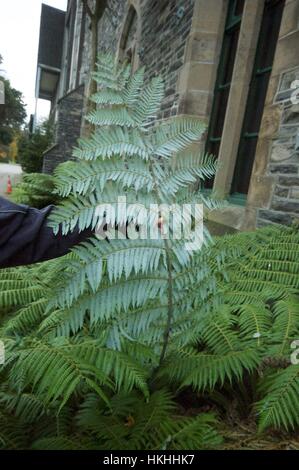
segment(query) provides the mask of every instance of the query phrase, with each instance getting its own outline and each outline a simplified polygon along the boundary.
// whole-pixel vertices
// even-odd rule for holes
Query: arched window
[[[118,57],[119,61],[127,61],[132,64],[133,71],[138,67],[138,53],[137,48],[139,41],[140,33],[140,29],[139,16],[135,7],[133,4],[130,4],[123,27],[120,39],[118,53]]]

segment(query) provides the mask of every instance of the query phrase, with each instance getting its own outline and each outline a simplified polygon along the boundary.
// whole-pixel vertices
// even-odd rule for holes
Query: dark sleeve
[[[90,230],[79,233],[76,229],[72,232],[64,236],[60,232],[55,236],[51,228],[47,226],[47,219],[54,206],[49,206],[41,210],[36,209],[23,205],[16,204],[0,197],[0,268],[30,264],[55,258],[63,255],[69,252],[71,248],[93,234]]]

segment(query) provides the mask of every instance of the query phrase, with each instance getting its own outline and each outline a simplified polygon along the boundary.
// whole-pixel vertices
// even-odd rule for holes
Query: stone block
[[[270,160],[274,162],[280,162],[288,160],[292,158],[293,152],[293,146],[291,141],[291,144],[289,140],[285,140],[284,142],[276,140],[272,145],[271,154]]]
[[[273,74],[281,73],[288,69],[290,69],[298,66],[299,61],[298,56],[299,32],[299,28],[295,31],[285,36],[280,38],[277,45],[273,67]]]
[[[282,118],[281,123],[284,124],[290,125],[290,124],[299,126],[299,104],[294,104],[287,107],[285,107],[282,114]]]
[[[280,108],[277,104],[276,106],[268,107],[264,108],[264,111],[261,126],[259,136],[260,134],[260,138],[267,137],[272,137],[278,133],[279,128],[281,120],[281,112]]]
[[[297,0],[293,0],[295,1],[286,2],[284,10],[283,15],[280,31],[280,36],[283,36],[290,33],[298,28],[299,20],[299,3]]]
[[[248,196],[247,201],[248,206],[258,208],[256,207],[263,208],[269,208],[270,198],[274,189],[274,185],[275,181],[273,175],[260,176],[252,173],[250,184]]]
[[[295,186],[299,186],[299,177],[291,176],[282,176],[278,178],[278,183],[282,186],[288,186],[286,187]]]
[[[200,116],[206,116],[209,112],[211,108],[212,94],[208,92],[202,91],[188,91],[187,93],[183,94],[180,100],[179,105],[179,112],[184,114],[188,114]]]
[[[290,193],[290,198],[295,199],[299,199],[299,187],[294,187],[296,188],[291,188]]]
[[[271,172],[269,173],[275,174],[279,173],[280,174],[298,174],[298,166],[296,165],[290,165],[284,164],[286,165],[270,165],[269,171]]]
[[[208,220],[215,222],[222,225],[226,225],[234,228],[240,230],[244,222],[245,216],[245,207],[230,204],[228,207],[220,210],[211,211],[208,215]]]
[[[226,0],[195,0],[194,13],[192,24],[192,30],[197,31],[203,30],[205,31],[218,33],[220,24],[225,21],[226,11],[226,7],[227,3]]]
[[[278,186],[276,186],[274,191],[274,195],[278,196],[279,197],[283,197],[287,198],[289,194],[289,189],[284,187]]]
[[[289,212],[299,214],[299,202],[295,202],[291,200],[287,199],[278,199],[274,198],[272,202],[271,208],[278,211]]]
[[[187,62],[183,67],[181,71],[179,82],[179,89],[182,93],[187,90],[195,90],[212,91],[214,86],[215,72],[215,65],[213,64],[191,62]]]
[[[292,216],[283,212],[279,212],[274,210],[267,210],[263,209],[258,211],[258,219],[260,218],[266,221],[274,223],[286,225],[290,225],[292,222]]]
[[[188,41],[186,57],[186,61],[195,61],[211,63],[214,62],[217,46],[217,37],[214,33],[196,32],[191,34]]]

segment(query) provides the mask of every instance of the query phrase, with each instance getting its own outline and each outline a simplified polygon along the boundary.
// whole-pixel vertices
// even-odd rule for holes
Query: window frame
[[[219,153],[219,149],[223,133],[224,123],[228,102],[234,67],[238,49],[239,35],[241,27],[242,17],[244,12],[245,0],[242,1],[242,7],[241,14],[237,15],[235,13],[240,0],[229,0],[224,30],[222,39],[222,43],[219,63],[217,73],[216,81],[214,91],[213,100],[205,147],[206,154],[207,153],[213,154],[217,159]],[[222,123],[220,120],[220,128],[219,135],[215,135],[217,131],[217,124],[219,124],[219,110],[221,107],[221,101],[224,95],[225,104],[222,117],[223,117]],[[236,46],[232,58],[230,47],[233,36],[237,32]],[[212,189],[214,182],[214,178],[207,181],[205,185],[206,188]],[[229,80],[225,80],[227,73],[227,67],[231,66],[231,67]],[[216,155],[212,150],[213,145],[219,143]],[[224,94],[228,89],[228,94],[226,98]]]
[[[266,97],[269,85],[270,78],[273,67],[274,60],[285,3],[285,0],[266,0],[264,6],[259,34],[251,77],[243,120],[242,128],[238,146],[237,156],[230,190],[230,200],[242,200],[246,202],[247,195],[249,191],[250,182],[256,154],[256,150],[261,127]],[[279,9],[274,13],[277,14],[277,23],[271,33],[271,39],[266,42],[272,41],[273,47],[270,49],[264,47],[265,43],[264,41],[267,27],[267,21],[271,21],[273,11],[272,9],[277,7]],[[252,131],[248,131],[248,127],[250,122],[250,116],[252,112],[256,90],[259,97],[260,112],[255,115],[255,120],[256,130]],[[251,141],[255,140],[251,148],[249,161],[244,161],[244,149],[246,142]],[[261,66],[261,59],[265,50],[269,53],[265,66]],[[260,80],[266,77],[266,87]]]

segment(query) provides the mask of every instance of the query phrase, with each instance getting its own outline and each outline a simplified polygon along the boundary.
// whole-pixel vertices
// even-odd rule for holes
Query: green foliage
[[[227,258],[226,277],[218,280],[218,287],[222,293],[222,301],[219,307],[202,322],[201,332],[190,347],[181,350],[179,359],[176,353],[159,373],[166,381],[170,380],[181,387],[190,386],[197,391],[204,392],[213,399],[214,391],[230,388],[230,394],[234,396],[234,389],[241,378],[245,379],[249,372],[254,381],[254,393],[252,398],[258,402],[249,408],[253,414],[257,413],[259,428],[262,432],[268,426],[279,428],[292,429],[299,425],[297,396],[299,391],[298,366],[291,365],[290,358],[292,352],[291,343],[299,337],[299,298],[298,294],[299,264],[299,235],[297,229],[275,228],[271,227],[252,234],[241,234],[224,237],[218,240],[212,250],[221,250],[223,258]],[[169,367],[174,360],[178,365],[174,368]],[[245,395],[245,400],[252,399]],[[251,373],[256,370],[257,376]],[[241,394],[238,388],[239,398]]]
[[[56,204],[60,201],[60,197],[54,193],[55,189],[55,181],[53,176],[41,173],[30,173],[22,175],[22,181],[14,187],[13,192],[11,197],[13,201],[20,204],[24,204],[28,205],[32,207],[41,208],[45,207],[51,204]]]
[[[19,140],[18,147],[19,148],[18,155],[18,159],[25,173],[37,173],[42,171],[43,159],[43,154],[51,145],[53,137],[52,127],[50,121],[46,121],[41,124],[35,128],[34,132],[31,134],[26,131],[25,130]]]
[[[298,367],[290,364],[291,343],[299,335],[299,235],[296,228],[271,227],[255,232],[223,237],[212,241],[206,232],[205,245],[201,251],[186,251],[185,240],[166,239],[141,239],[101,240],[95,236],[81,244],[65,257],[33,267],[5,270],[0,273],[1,294],[0,299],[1,318],[0,336],[6,347],[6,361],[1,371],[0,412],[6,425],[1,427],[0,442],[3,448],[64,449],[185,449],[216,448],[221,442],[219,423],[214,413],[199,410],[191,418],[181,400],[182,394],[191,391],[196,400],[205,400],[222,418],[231,401],[237,401],[242,413],[255,418],[261,432],[270,427],[292,429],[298,426]],[[212,175],[216,165],[211,157],[191,154],[190,145],[200,137],[204,127],[194,119],[180,119],[153,127],[152,120],[159,107],[163,94],[161,81],[155,78],[147,87],[143,87],[143,70],[131,76],[127,67],[116,67],[111,57],[104,56],[95,77],[99,84],[99,90],[94,98],[99,107],[87,118],[98,127],[90,139],[82,139],[74,154],[75,160],[59,167],[55,173],[56,193],[65,198],[53,215],[52,224],[56,231],[61,225],[65,234],[77,224],[83,229],[104,224],[123,226],[133,220],[139,224],[157,224],[159,214],[148,218],[134,207],[128,211],[112,211],[119,195],[125,194],[128,201],[145,205],[186,201],[201,201],[209,207],[216,207],[217,203],[192,190],[195,181]],[[102,209],[98,204],[111,203]]]
[[[0,106],[0,144],[9,145],[13,140],[16,131],[18,131],[24,123],[26,118],[26,114],[25,105],[22,99],[22,93],[11,86],[10,81],[4,78],[1,74],[1,69],[0,72],[0,79],[4,84],[5,104]]]
[[[90,323],[89,319],[76,318],[69,309],[46,308],[53,295],[53,286],[58,285],[62,267],[70,266],[76,256],[72,255],[34,267],[1,271],[2,296],[1,301],[3,315],[1,336],[7,347],[7,364],[2,373],[2,385],[0,399],[8,424],[6,445],[10,448],[21,447],[74,449],[78,448],[129,449],[148,448],[213,448],[220,442],[215,430],[218,426],[212,415],[200,413],[194,418],[185,418],[176,412],[174,402],[167,418],[161,419],[164,407],[162,397],[170,396],[166,390],[170,385],[172,395],[192,387],[195,393],[227,411],[231,398],[238,399],[242,413],[250,401],[247,413],[256,417],[261,432],[268,427],[292,429],[298,426],[297,398],[298,394],[298,366],[290,364],[291,342],[298,337],[298,323],[299,301],[296,292],[297,275],[284,277],[286,259],[293,265],[289,272],[298,269],[298,260],[291,261],[299,246],[299,235],[293,229],[271,228],[254,233],[233,235],[218,239],[197,258],[201,266],[205,258],[216,277],[216,289],[222,291],[217,303],[213,302],[208,316],[199,295],[197,308],[202,314],[197,316],[197,326],[192,332],[188,332],[188,316],[181,312],[182,322],[187,321],[187,326],[180,331],[187,341],[181,341],[182,347],[173,344],[151,387],[158,390],[150,393],[147,384],[151,383],[152,370],[158,365],[161,317],[165,314],[165,307],[150,302],[148,306],[122,311],[117,315],[120,332],[113,329],[113,321]],[[282,282],[279,287],[269,284],[262,289],[255,280],[265,276],[259,259],[274,259],[277,245],[284,246],[283,263],[268,268],[269,276],[281,274]],[[152,412],[157,413],[157,420],[160,426],[155,434],[150,425],[143,441],[140,428]],[[32,434],[29,442],[19,441],[22,427],[32,420],[36,429],[43,429],[38,435]],[[59,415],[70,412],[73,417],[62,431],[51,424],[60,408]],[[177,428],[181,430],[182,442],[176,443]],[[242,388],[250,378],[251,385],[245,393]],[[200,280],[194,287],[200,293],[201,284]],[[247,270],[251,271],[252,281],[248,277]],[[31,295],[22,295],[27,288]],[[208,442],[203,442],[201,436],[206,436]]]
[[[92,432],[97,439],[103,443],[103,449],[120,449],[136,450],[165,449],[169,447],[173,449],[192,449],[200,444],[201,448],[218,445],[221,441],[213,428],[216,423],[215,416],[205,414],[192,418],[181,418],[177,413],[177,406],[173,401],[170,394],[163,390],[153,392],[146,404],[137,394],[133,393],[129,396],[123,395],[114,395],[109,409],[103,407],[92,394],[84,401],[78,414],[77,421],[81,429]]]

